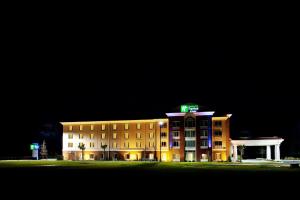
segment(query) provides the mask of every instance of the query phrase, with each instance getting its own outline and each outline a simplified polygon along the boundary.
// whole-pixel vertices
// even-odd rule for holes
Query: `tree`
[[[44,139],[41,147],[41,150],[40,155],[41,153],[41,158],[46,158],[47,160],[48,152],[46,146],[45,140]]]
[[[82,160],[84,160],[84,150],[86,149],[85,144],[81,143],[80,143],[78,147],[82,152]]]
[[[103,155],[104,155],[103,157],[105,161],[105,148],[106,150],[107,146],[106,144],[103,145],[101,145],[101,147],[104,151]]]
[[[245,145],[240,145],[242,146],[238,146],[238,148],[240,152],[240,162],[242,162],[244,151],[246,147]]]

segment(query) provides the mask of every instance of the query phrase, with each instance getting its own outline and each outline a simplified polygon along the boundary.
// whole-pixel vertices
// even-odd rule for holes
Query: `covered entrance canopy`
[[[231,149],[230,147],[231,152],[231,156],[233,155],[232,159],[234,162],[237,161],[237,147],[240,146],[266,146],[266,158],[267,160],[271,160],[271,146],[275,145],[275,161],[279,161],[280,159],[280,146],[284,139],[277,137],[259,137],[261,138],[250,139],[246,138],[242,138],[237,140],[231,140]]]

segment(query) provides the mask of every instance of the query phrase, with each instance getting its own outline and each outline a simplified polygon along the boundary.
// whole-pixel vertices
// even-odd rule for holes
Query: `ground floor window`
[[[192,152],[186,152],[186,159],[184,160],[189,161],[195,161],[195,152],[191,151]]]
[[[114,160],[117,160],[118,158],[118,154],[116,152],[114,155]]]
[[[178,161],[180,161],[180,154],[173,154],[172,158],[173,156],[173,160]]]
[[[154,154],[152,153],[149,154],[149,159],[152,160],[154,160]]]
[[[94,154],[90,154],[89,156],[90,157],[88,158],[93,160],[94,158]]]

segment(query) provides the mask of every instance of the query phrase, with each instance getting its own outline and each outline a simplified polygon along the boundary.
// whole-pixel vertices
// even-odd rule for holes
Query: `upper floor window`
[[[196,134],[194,130],[186,130],[185,133],[185,137],[195,137]]]
[[[150,123],[149,125],[149,129],[151,129],[152,131],[153,127],[153,123]]]
[[[113,139],[116,139],[117,137],[117,133],[113,133]]]
[[[129,128],[129,124],[125,124],[125,130],[128,130]]]
[[[139,122],[137,125],[137,129],[140,129],[141,128],[141,124]]]
[[[208,130],[201,130],[200,132],[200,136],[207,137],[208,135]]]
[[[195,147],[196,143],[195,141],[185,141],[185,146],[188,147]]]
[[[173,132],[173,137],[180,137],[180,131],[173,131],[172,134]]]
[[[90,148],[94,148],[95,144],[94,146],[94,142],[90,142]]]
[[[91,130],[94,130],[94,125],[91,125]]]
[[[136,138],[139,139],[141,138],[141,133],[139,131],[136,135]]]
[[[222,146],[222,141],[216,141],[214,142],[215,146]]]
[[[222,121],[214,121],[214,125],[217,127],[221,127],[222,125]]]
[[[79,134],[79,139],[83,139],[83,134]]]
[[[117,125],[115,124],[113,124],[113,130],[116,130],[117,129]]]
[[[136,146],[137,148],[141,147],[141,142],[136,142]]]
[[[102,139],[105,139],[105,133],[102,133],[101,136]]]
[[[187,117],[189,118],[186,118],[185,123],[185,127],[195,127],[195,119],[191,117]]]
[[[73,139],[73,134],[68,134],[68,139]]]
[[[73,130],[73,126],[69,126],[69,131],[72,131]]]
[[[222,136],[222,131],[218,130],[215,130],[214,133],[215,136]]]
[[[102,124],[101,126],[101,130],[105,130],[105,124]]]
[[[161,141],[161,146],[164,147],[168,146],[167,145],[167,144],[164,140],[162,143]]]
[[[126,140],[127,139],[129,138],[129,134],[126,132],[124,136]]]
[[[153,132],[150,132],[149,134],[149,138],[153,138],[154,136]]]
[[[180,141],[175,140],[174,142],[173,140],[173,147],[179,147],[180,145]]]
[[[167,123],[163,122],[160,126],[162,127],[160,128],[167,128]]]
[[[200,146],[201,146],[204,147],[202,146],[207,147],[208,145],[208,140],[201,140],[200,142]]]
[[[80,130],[83,130],[83,125],[80,125]]]
[[[162,132],[161,135],[162,138],[166,138],[167,137],[167,133],[166,132]]]
[[[181,124],[180,121],[172,121],[172,127],[180,127]]]
[[[90,139],[94,139],[94,134],[90,134]]]
[[[73,143],[68,143],[68,147],[71,148],[73,147]]]
[[[200,123],[200,127],[203,126],[208,126],[208,120],[200,120],[199,123]]]

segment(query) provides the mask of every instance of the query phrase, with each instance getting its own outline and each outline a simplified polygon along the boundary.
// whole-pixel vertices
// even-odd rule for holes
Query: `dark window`
[[[208,146],[208,141],[206,140],[201,140],[200,142],[200,146],[206,146],[204,147]]]
[[[195,135],[196,135],[194,130],[186,130],[185,133],[185,137],[195,137]]]
[[[161,142],[161,146],[164,147],[166,147],[166,142]]]
[[[173,131],[173,137],[180,137],[180,132],[178,131]]]
[[[207,138],[208,134],[208,130],[201,130],[200,132],[200,136],[206,136]]]
[[[185,146],[188,147],[195,147],[195,141],[185,141]]]
[[[222,121],[215,121],[214,124],[216,127],[221,127],[222,125]]]
[[[214,130],[214,135],[217,136],[222,136],[222,131],[218,130],[216,130],[215,132]]]
[[[167,133],[166,132],[162,132],[161,135],[162,138],[166,138],[167,137]]]
[[[180,127],[181,123],[180,125],[180,121],[173,121],[172,123],[172,127]]]
[[[215,141],[215,146],[222,146],[222,141]]]
[[[179,141],[173,141],[173,147],[179,147],[180,145],[179,146]]]
[[[188,117],[185,121],[185,127],[195,127],[195,119],[191,117]]]
[[[201,120],[200,122],[200,126],[208,126],[208,120]]]

